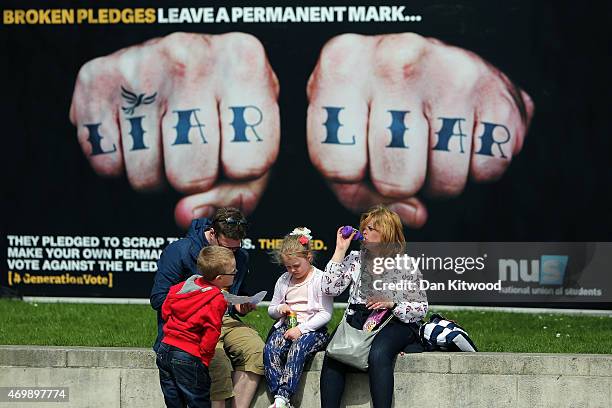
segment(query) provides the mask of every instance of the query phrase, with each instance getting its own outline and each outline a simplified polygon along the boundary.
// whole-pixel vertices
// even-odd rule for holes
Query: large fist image
[[[169,183],[173,188],[187,195],[175,207],[175,217],[178,224],[186,228],[192,218],[210,215],[216,207],[232,205],[241,208],[245,214],[252,212],[267,184],[269,169],[277,158],[280,140],[280,121],[277,101],[279,88],[277,79],[268,61],[262,44],[253,36],[241,33],[214,35],[176,33],[120,50],[110,55],[89,61],[81,69],[77,78],[69,117],[77,129],[78,140],[93,169],[101,176],[119,176],[125,172],[132,187],[137,190],[156,190]]]
[[[310,158],[345,207],[357,213],[377,203],[384,203],[399,214],[405,224],[418,229],[427,221],[427,209],[415,195],[421,191],[432,197],[456,196],[463,191],[469,175],[476,182],[494,181],[504,173],[514,155],[520,152],[533,112],[533,105],[528,95],[519,89],[501,72],[471,52],[411,33],[374,36],[344,34],[331,39],[324,47],[308,84],[307,138]]]

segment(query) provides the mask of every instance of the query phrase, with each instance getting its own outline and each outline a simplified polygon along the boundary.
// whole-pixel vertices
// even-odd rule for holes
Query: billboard
[[[232,2],[192,2],[183,6],[170,2],[96,3],[61,1],[50,6],[33,1],[4,3],[2,13],[4,161],[1,286],[22,295],[147,298],[160,250],[183,234],[192,218],[210,215],[218,206],[239,206],[248,216],[251,228],[243,245],[251,254],[250,290],[269,290],[281,271],[267,256],[281,237],[298,225],[311,228],[319,250],[318,265],[322,268],[332,253],[338,225],[357,225],[360,211],[382,202],[401,215],[410,242],[525,242],[591,243],[611,241],[609,137],[606,119],[607,34],[596,10],[564,2],[552,4],[516,0],[492,7],[488,2],[411,1],[374,4],[346,2],[293,4]],[[500,259],[537,259],[549,268],[568,262],[561,251],[500,255]],[[591,305],[609,306],[611,286],[600,283],[603,296],[588,298]],[[460,303],[466,299],[438,298],[432,290],[430,302]]]

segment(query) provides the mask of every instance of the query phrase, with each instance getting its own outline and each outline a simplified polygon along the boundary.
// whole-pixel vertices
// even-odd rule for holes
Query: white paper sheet
[[[255,305],[259,303],[263,300],[267,293],[267,291],[263,291],[259,292],[252,296],[241,296],[232,294],[224,291],[223,294],[226,300],[230,304],[241,304],[250,303]]]

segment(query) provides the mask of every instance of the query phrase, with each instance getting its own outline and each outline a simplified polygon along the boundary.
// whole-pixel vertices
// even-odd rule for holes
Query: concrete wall
[[[530,407],[612,407],[612,355],[523,354],[503,353],[425,353],[399,356],[395,368],[395,407]],[[20,346],[0,346],[0,387],[70,387],[70,400],[68,404],[46,403],[0,403],[0,407],[14,408],[23,407],[134,408],[138,407],[149,408],[164,407],[153,352],[147,349]],[[319,407],[319,378],[322,356],[320,352],[305,374],[294,405],[308,407]],[[370,407],[368,377],[363,374],[349,374],[345,396],[346,407]],[[254,407],[268,407],[270,401],[262,383]]]

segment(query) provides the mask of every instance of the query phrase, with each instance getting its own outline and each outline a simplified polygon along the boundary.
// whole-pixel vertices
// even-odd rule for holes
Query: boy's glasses
[[[237,274],[238,271],[235,267],[232,273],[221,273],[217,275],[222,275],[233,276]]]

